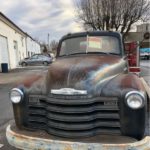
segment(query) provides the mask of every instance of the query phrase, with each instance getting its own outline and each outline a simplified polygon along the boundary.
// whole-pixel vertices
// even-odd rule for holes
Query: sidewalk
[[[142,65],[141,70],[140,76],[143,77],[147,84],[150,86],[150,68],[148,66],[144,67]]]
[[[140,76],[143,77],[147,84],[150,86],[150,60],[140,60],[140,64],[141,70]]]
[[[140,60],[140,65],[141,67],[145,67],[150,69],[150,60]]]
[[[7,73],[0,73],[0,84],[8,84],[12,83],[12,84],[20,81],[26,79],[26,78],[32,76],[30,75],[41,74],[43,72],[47,71],[48,68],[46,67],[26,67],[24,68],[17,68],[12,70]]]
[[[34,71],[35,70],[46,70],[50,67],[49,66],[45,66],[41,65],[42,66],[28,66],[22,67],[20,66],[15,69],[10,70],[9,72],[21,72],[30,70]]]

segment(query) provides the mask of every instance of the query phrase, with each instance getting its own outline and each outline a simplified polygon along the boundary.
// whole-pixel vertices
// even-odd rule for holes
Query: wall
[[[28,36],[26,40],[27,44],[26,42],[27,46],[27,50],[28,56],[29,57],[33,54],[39,54],[40,52],[40,45],[35,41],[31,38],[29,37]]]
[[[142,48],[146,48],[150,47],[150,40],[148,39],[149,40],[144,40],[143,36],[144,38],[144,32],[129,32],[126,38],[126,42],[128,42],[139,41],[140,43],[140,47]]]
[[[9,69],[12,69],[17,67],[18,66],[18,62],[16,62],[16,53],[18,56],[18,61],[26,57],[27,56],[26,49],[26,36],[24,34],[20,34],[20,33],[16,31],[12,28],[0,20],[0,35],[6,37],[7,39],[8,48],[9,58]],[[14,43],[14,41],[16,41],[18,45],[18,52],[15,52]]]
[[[150,32],[150,24],[148,23],[144,23],[146,24],[137,25],[137,32],[145,32],[143,33],[147,32]]]

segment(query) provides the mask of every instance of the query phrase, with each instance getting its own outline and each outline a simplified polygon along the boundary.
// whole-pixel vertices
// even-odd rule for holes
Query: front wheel
[[[28,65],[26,64],[28,63],[24,62],[21,64],[23,68],[24,67]]]
[[[44,61],[46,62],[43,62],[44,66],[48,66],[48,62]]]

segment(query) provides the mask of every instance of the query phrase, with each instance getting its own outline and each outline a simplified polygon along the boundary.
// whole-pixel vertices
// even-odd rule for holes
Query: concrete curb
[[[150,98],[150,88],[146,82],[143,78],[142,76],[141,78],[140,78],[143,84],[143,86],[144,86],[149,98]]]

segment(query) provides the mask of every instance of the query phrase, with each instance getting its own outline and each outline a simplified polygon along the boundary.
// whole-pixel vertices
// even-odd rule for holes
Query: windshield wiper
[[[85,54],[87,53],[85,52],[82,52],[78,53],[68,54],[68,56],[72,55]]]
[[[108,54],[115,55],[119,55],[121,54],[115,53],[109,53]]]
[[[91,54],[108,54],[106,55],[110,54],[106,52],[100,52],[97,51],[93,52],[87,52],[88,55],[88,53]]]
[[[72,55],[85,54],[105,54],[109,55],[109,53],[103,52],[79,52],[81,53],[76,53],[65,55],[68,56]]]
[[[88,52],[86,53],[95,54],[101,54],[114,55],[120,55],[116,53],[106,52]]]
[[[86,52],[92,54],[93,54],[97,53],[95,54],[101,54],[114,55],[120,55],[116,53],[106,52]]]
[[[99,54],[112,55],[120,55],[116,53],[102,52],[86,52],[88,53],[84,52],[80,52],[80,53],[66,54],[60,56],[60,57],[67,56],[75,55],[82,54]]]
[[[85,53],[81,52],[83,53],[79,53],[67,54],[60,55],[59,57],[63,57],[68,56],[81,54],[87,54]]]

